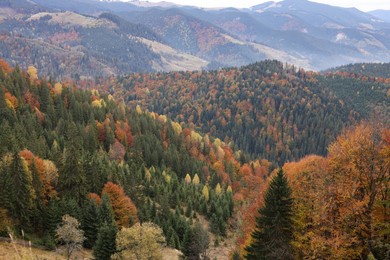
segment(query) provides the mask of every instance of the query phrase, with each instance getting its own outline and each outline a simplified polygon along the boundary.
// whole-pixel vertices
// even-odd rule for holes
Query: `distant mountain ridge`
[[[292,1],[268,2],[245,9],[229,8],[206,9],[189,6],[182,6],[167,2],[154,3],[142,1],[56,0],[5,0],[0,3],[0,35],[4,39],[0,44],[0,55],[12,64],[17,63],[24,67],[34,64],[42,74],[48,74],[47,68],[55,68],[51,73],[57,76],[75,76],[69,71],[76,71],[80,76],[93,77],[97,75],[120,75],[134,72],[213,69],[222,67],[239,66],[266,59],[277,59],[306,69],[319,70],[357,62],[390,62],[390,24],[373,13],[365,13],[353,8],[344,8],[311,2],[306,0]],[[99,30],[81,24],[92,20],[100,24]],[[49,15],[33,22],[30,18],[40,13]],[[70,19],[77,19],[69,23],[62,22],[57,19]],[[76,32],[73,38],[57,40]],[[108,22],[115,25],[107,27]]]

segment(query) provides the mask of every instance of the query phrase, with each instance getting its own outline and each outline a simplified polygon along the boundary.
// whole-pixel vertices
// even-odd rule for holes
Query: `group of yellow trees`
[[[293,244],[297,258],[334,259],[366,259],[370,254],[379,259],[385,259],[390,256],[390,191],[389,187],[390,165],[390,130],[381,124],[363,123],[345,131],[337,139],[329,148],[329,153],[326,158],[318,156],[308,156],[298,162],[287,163],[283,168],[289,179],[293,192],[295,214],[294,219],[294,240]]]

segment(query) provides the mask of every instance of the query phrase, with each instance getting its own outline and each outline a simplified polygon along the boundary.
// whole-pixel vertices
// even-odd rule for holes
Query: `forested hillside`
[[[1,235],[5,237],[10,230],[19,233],[22,228],[28,238],[51,249],[55,245],[54,234],[62,216],[68,214],[79,220],[86,237],[84,246],[92,249],[97,259],[107,259],[115,250],[115,233],[122,227],[128,227],[138,222],[152,221],[161,227],[167,244],[188,254],[195,252],[190,241],[198,239],[192,231],[193,224],[205,218],[201,225],[203,232],[209,229],[217,237],[226,237],[228,230],[228,225],[233,214],[233,186],[237,195],[245,191],[246,179],[240,179],[240,164],[235,158],[232,150],[220,140],[201,135],[154,113],[144,112],[139,108],[130,111],[123,103],[116,103],[111,95],[100,93],[96,90],[81,91],[74,84],[54,82],[37,78],[35,70],[31,69],[28,74],[17,67],[13,69],[2,61],[0,72],[0,159],[0,205]]]
[[[385,259],[389,253],[389,213],[390,133],[387,120],[369,123],[356,121],[366,116],[348,102],[359,101],[362,108],[371,109],[371,102],[381,100],[382,108],[388,109],[386,90],[390,87],[385,79],[354,79],[334,74],[323,76],[294,68],[275,61],[267,61],[240,68],[206,72],[184,72],[149,74],[134,74],[127,77],[100,78],[95,81],[59,82],[38,77],[36,69],[31,65],[26,73],[0,60],[0,236],[24,233],[24,238],[50,250],[62,244],[58,234],[66,221],[75,223],[84,234],[83,247],[92,249],[95,259],[108,259],[112,256],[133,259],[135,253],[161,256],[156,243],[178,249],[189,259],[198,259],[202,256],[247,258],[250,245],[256,241],[250,234],[256,227],[256,219],[264,213],[263,207],[276,208],[272,199],[264,198],[268,185],[271,176],[270,190],[274,186],[277,163],[288,177],[283,185],[291,189],[287,218],[289,239],[282,242],[287,250],[282,254],[299,259],[311,257],[326,259],[367,258]],[[353,92],[353,85],[365,90],[364,95],[370,95],[365,83],[374,84],[373,95],[364,102],[351,94],[348,101],[340,93]],[[145,244],[129,245],[129,238],[141,241],[137,234],[145,234]],[[342,92],[337,91],[338,81],[351,85]],[[280,243],[277,235],[271,235],[267,241]],[[274,212],[267,221],[276,221],[279,215]]]
[[[100,85],[105,86],[115,95],[134,107],[138,105],[145,109],[166,115],[178,122],[182,122],[202,132],[211,134],[240,149],[251,154],[253,158],[263,158],[280,165],[287,161],[297,160],[308,154],[326,155],[328,144],[340,133],[341,129],[359,119],[372,113],[374,104],[388,110],[386,92],[389,88],[388,84],[377,82],[373,83],[351,78],[343,78],[321,77],[315,73],[297,69],[292,66],[286,66],[276,61],[266,61],[239,68],[230,68],[207,72],[180,72],[149,74],[135,74],[125,77],[118,77],[112,87],[108,87],[108,83],[100,82]],[[355,89],[360,90],[362,95],[356,94]]]
[[[374,78],[376,77],[381,78],[390,78],[390,63],[353,63],[355,64],[351,64],[338,67],[329,69],[325,71],[325,73],[330,72],[336,73],[339,72],[344,72],[352,74],[357,74],[354,76],[364,76]]]

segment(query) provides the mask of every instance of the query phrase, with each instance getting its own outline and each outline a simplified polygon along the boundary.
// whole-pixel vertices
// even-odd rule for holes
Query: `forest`
[[[249,154],[251,159],[267,159],[275,166],[282,166],[285,162],[297,160],[308,154],[326,155],[328,146],[340,132],[342,128],[378,113],[388,119],[390,113],[388,103],[389,82],[382,78],[367,80],[339,75],[324,76],[310,71],[306,72],[302,69],[275,61],[268,60],[239,68],[229,68],[213,71],[157,73],[151,74],[134,73],[129,76],[96,80],[98,85],[134,108],[138,105],[145,109],[166,115],[176,122],[183,123],[199,131],[219,138],[232,146]],[[241,162],[246,162],[244,157]]]
[[[389,179],[390,175],[390,129],[386,120],[366,121],[367,116],[344,100],[344,96],[330,86],[337,76],[324,76],[294,68],[275,61],[267,61],[240,68],[206,72],[182,72],[143,74],[138,73],[123,77],[61,82],[37,76],[37,70],[31,66],[25,71],[0,61],[0,236],[17,235],[23,231],[25,239],[49,249],[68,244],[63,238],[61,226],[72,225],[83,231],[80,240],[84,248],[90,248],[96,259],[126,259],[138,256],[142,259],[161,259],[159,247],[166,246],[180,250],[186,260],[210,257],[211,248],[227,247],[231,259],[260,259],[251,253],[264,236],[281,247],[261,248],[262,256],[282,259],[357,259],[366,258],[385,259],[390,253]],[[280,241],[277,235],[270,235],[263,226],[273,218],[263,219],[275,206],[272,201],[276,189],[281,189],[289,199],[285,203],[286,240]],[[374,93],[368,102],[381,100],[383,108],[387,108],[389,81],[376,78]],[[139,240],[140,229],[155,250],[146,250],[131,243],[132,239]],[[355,79],[353,86],[364,88],[365,84]],[[371,103],[359,105],[371,110]],[[348,76],[338,75],[347,81]]]

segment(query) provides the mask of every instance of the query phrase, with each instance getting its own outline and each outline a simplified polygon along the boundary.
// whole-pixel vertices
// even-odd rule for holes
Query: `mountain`
[[[259,42],[286,52],[290,55],[305,58],[309,61],[310,67],[316,69],[323,69],[341,64],[355,62],[361,60],[386,61],[390,58],[388,52],[390,39],[388,32],[390,25],[382,22],[370,15],[354,9],[335,7],[303,0],[293,1],[286,0],[279,2],[269,2],[247,9],[241,10],[228,8],[215,11],[193,10],[187,11],[192,14],[222,28],[233,35],[243,40]]]
[[[333,73],[341,72],[346,72],[358,75],[359,76],[364,76],[376,78],[381,78],[390,79],[390,63],[357,63],[353,64],[350,64],[333,68],[327,69],[329,70],[324,71],[324,73],[332,72]]]
[[[390,10],[373,10],[375,11],[370,11],[369,14],[382,20],[389,23],[390,21]]]
[[[134,12],[121,15],[130,22],[138,22],[149,27],[167,42],[170,46],[183,52],[185,52],[224,66],[229,66],[242,65],[264,59],[264,55],[249,44],[239,42],[228,34],[228,33],[220,28],[189,15],[182,10],[176,8],[174,9],[153,9],[141,12]]]
[[[61,242],[56,239],[62,219],[72,218],[75,224],[73,228],[85,235],[84,247],[92,249],[94,256],[104,254],[108,259],[113,252],[128,253],[126,258],[133,259],[131,252],[114,243],[126,232],[130,233],[141,223],[154,228],[141,233],[144,237],[157,232],[167,246],[181,251],[188,258],[198,258],[200,250],[213,259],[233,255],[238,258],[247,254],[243,248],[251,242],[250,236],[255,226],[256,212],[264,199],[269,181],[276,173],[276,165],[285,171],[295,205],[290,211],[295,220],[289,230],[294,234],[292,246],[295,254],[303,257],[347,259],[352,255],[365,260],[369,254],[378,259],[385,259],[388,252],[388,231],[381,228],[387,225],[387,213],[381,205],[388,203],[386,186],[389,175],[390,133],[386,119],[372,123],[364,122],[356,125],[356,120],[369,117],[381,105],[385,114],[389,107],[389,79],[337,71],[333,73],[320,74],[280,62],[268,60],[241,67],[207,71],[156,73],[134,73],[127,76],[97,77],[93,80],[57,81],[46,76],[40,78],[33,66],[24,71],[0,61],[0,237],[10,236],[18,257],[31,258],[36,251],[18,244],[36,245],[61,252]],[[42,17],[55,25],[60,21],[71,28],[76,20],[89,28],[100,24],[121,27],[123,31],[133,30],[119,18],[104,14],[98,19],[68,12],[50,13]],[[142,39],[154,44],[159,40],[158,36],[146,33]],[[6,258],[12,258],[1,244],[0,249]],[[10,234],[11,230],[23,230],[22,234]],[[368,236],[373,238],[371,249],[368,243]],[[138,244],[149,249],[141,239]],[[211,249],[210,240],[215,242]],[[320,243],[306,243],[312,240]]]
[[[85,233],[86,240],[84,246],[97,251],[100,246],[115,252],[115,235],[122,227],[127,228],[139,222],[152,222],[159,227],[169,247],[187,252],[191,251],[187,241],[194,222],[202,221],[203,233],[209,237],[208,225],[213,235],[228,238],[227,234],[231,232],[227,224],[232,218],[234,208],[232,185],[229,174],[216,169],[213,165],[240,165],[231,148],[219,140],[214,143],[214,137],[205,136],[170,120],[165,116],[141,110],[130,110],[123,102],[114,100],[112,96],[102,90],[82,90],[71,83],[48,81],[44,78],[40,78],[32,71],[27,72],[9,66],[0,59],[0,82],[7,82],[0,88],[0,237],[7,236],[12,228],[24,228],[23,239],[28,236],[31,244],[53,249],[56,242],[54,234],[64,215],[70,215],[77,219]],[[104,239],[103,245],[96,242],[108,220],[114,228],[114,235]],[[230,174],[236,178],[242,174],[232,167]],[[212,157],[207,154],[215,149],[219,152],[219,157]],[[205,147],[193,155],[195,147]],[[236,193],[238,187],[248,181],[243,180],[241,184],[235,185]],[[103,210],[110,218],[102,219]],[[226,246],[220,245],[219,249],[228,250]],[[24,250],[19,250],[18,255],[24,255]],[[228,155],[221,157],[221,151]],[[13,238],[20,237],[16,233]],[[31,249],[28,255],[32,256]]]
[[[389,118],[388,97],[389,85],[384,82],[372,82],[362,78],[361,80],[343,76],[324,76],[303,71],[276,61],[264,61],[247,66],[207,72],[177,72],[147,75],[137,74],[119,78],[111,86],[111,92],[133,107],[137,105],[160,114],[164,114],[176,121],[195,126],[200,131],[217,137],[252,155],[253,159],[260,157],[280,165],[287,161],[291,161],[312,153],[322,155],[327,153],[326,147],[343,128],[356,120],[370,116],[375,112],[383,114],[385,118]],[[99,86],[108,84],[100,81]]]
[[[1,55],[13,64],[17,63],[24,68],[33,63],[41,75],[76,77],[92,77],[96,75],[121,75],[132,72],[215,69],[223,67],[240,66],[266,59],[275,59],[307,69],[322,70],[340,65],[361,62],[390,62],[390,24],[370,14],[362,12],[354,8],[343,8],[320,4],[304,0],[293,1],[269,2],[246,9],[227,8],[207,9],[176,5],[167,2],[153,3],[138,1],[123,2],[119,1],[71,0],[67,1],[53,0],[10,0],[0,2],[0,32],[4,40],[0,44]],[[49,73],[46,69],[50,67],[54,69]],[[78,71],[77,75],[69,71]],[[48,17],[42,17],[47,13]]]

